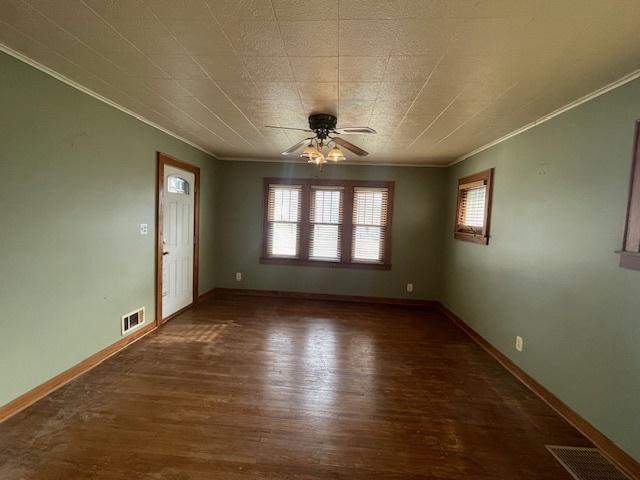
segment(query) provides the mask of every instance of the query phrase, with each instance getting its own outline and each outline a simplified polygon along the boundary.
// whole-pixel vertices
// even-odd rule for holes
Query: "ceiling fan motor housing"
[[[329,114],[313,114],[309,116],[309,128],[318,134],[318,138],[323,139],[327,138],[328,134],[336,128],[337,122],[337,117],[333,115]]]

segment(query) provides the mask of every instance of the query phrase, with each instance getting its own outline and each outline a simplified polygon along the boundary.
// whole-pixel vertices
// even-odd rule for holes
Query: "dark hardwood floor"
[[[545,443],[584,446],[590,444],[439,313],[408,307],[229,296],[212,300],[172,320],[168,324],[21,413],[0,424],[0,479],[170,479],[279,479],[313,480],[324,479],[571,479],[544,448]]]

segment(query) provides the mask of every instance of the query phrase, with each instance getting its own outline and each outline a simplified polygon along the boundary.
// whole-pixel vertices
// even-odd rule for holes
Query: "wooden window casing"
[[[454,235],[455,239],[486,245],[489,239],[490,222],[493,179],[493,168],[462,178],[458,180],[457,201]]]
[[[616,253],[620,253],[620,261],[619,265],[624,268],[636,270],[640,270],[640,121],[636,122],[635,137],[630,178],[627,210],[623,240],[623,244],[621,250]]]
[[[364,181],[286,178],[264,178],[264,201],[263,228],[261,263],[389,270],[391,266],[391,236],[394,182],[390,181]],[[270,191],[276,186],[299,186],[301,194],[297,252],[295,257],[274,256],[269,252],[271,221],[269,209]],[[356,241],[363,241],[362,236],[356,237],[356,228],[360,232],[368,228],[369,247],[366,251],[371,252],[371,241],[378,233],[380,240],[380,257],[376,260],[365,258],[356,258],[354,248]],[[358,218],[354,218],[354,192],[372,192],[366,198],[373,197],[373,207],[367,205],[369,209],[366,219],[374,223],[358,226]],[[314,249],[314,232],[328,231],[333,232],[337,229],[337,254],[314,258],[313,251],[332,252],[331,243],[326,240],[334,237],[323,235],[324,245]],[[316,209],[316,202],[323,202],[324,208]],[[340,192],[322,194],[317,192]],[[370,213],[373,208],[373,217]]]

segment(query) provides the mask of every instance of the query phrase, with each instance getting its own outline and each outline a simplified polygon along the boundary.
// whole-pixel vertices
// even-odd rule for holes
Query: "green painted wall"
[[[620,269],[615,251],[621,246],[635,121],[640,117],[640,81],[634,81],[462,162],[448,170],[448,203],[443,302],[516,363],[635,458],[640,460],[640,272]],[[495,184],[490,245],[482,246],[454,240],[452,235],[457,178],[495,166]],[[518,354],[514,347],[516,334],[524,337],[524,351]]]
[[[200,290],[206,291],[214,287],[214,160],[201,152],[4,54],[0,55],[0,406],[121,338],[120,316],[140,306],[146,306],[147,321],[154,322],[154,238],[156,151],[162,151],[202,168]],[[149,235],[141,236],[137,228],[140,223],[149,223]]]
[[[445,170],[436,168],[401,168],[339,165],[335,166],[327,165],[320,174],[316,167],[308,165],[259,162],[224,162],[219,162],[217,214],[217,242],[216,287],[274,290],[425,299],[439,299],[443,240],[442,233]],[[395,192],[392,233],[392,271],[273,265],[260,264],[264,177],[317,177],[332,179],[374,179],[395,181]],[[414,294],[406,293],[406,285],[410,282],[414,283]],[[235,272],[243,272],[242,282],[235,282]]]

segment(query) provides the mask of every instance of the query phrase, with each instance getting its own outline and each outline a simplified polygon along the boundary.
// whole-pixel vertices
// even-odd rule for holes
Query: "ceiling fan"
[[[315,135],[307,138],[299,142],[281,153],[284,155],[290,155],[294,154],[303,147],[305,147],[300,156],[308,159],[309,163],[321,164],[326,163],[327,159],[335,162],[346,159],[339,147],[339,145],[359,156],[367,156],[368,152],[357,146],[339,137],[333,135],[352,134],[373,134],[377,133],[374,129],[367,127],[348,127],[336,128],[337,122],[337,116],[329,114],[313,114],[309,116],[309,129],[290,127],[284,127],[267,125],[268,128],[282,129],[315,133]],[[329,149],[326,156],[322,153],[325,147]],[[333,143],[333,149],[328,147]]]

